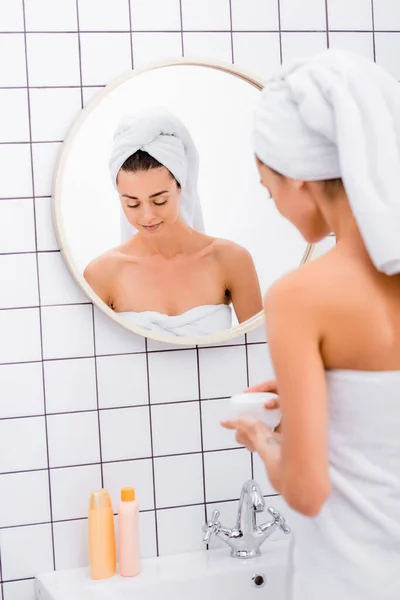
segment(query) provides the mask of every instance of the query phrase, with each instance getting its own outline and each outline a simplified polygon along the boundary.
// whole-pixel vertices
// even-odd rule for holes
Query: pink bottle
[[[120,568],[120,575],[126,577],[132,577],[138,575],[140,571],[139,536],[139,508],[138,504],[135,500],[135,492],[134,488],[126,487],[121,490],[121,501],[118,508],[119,538]]]

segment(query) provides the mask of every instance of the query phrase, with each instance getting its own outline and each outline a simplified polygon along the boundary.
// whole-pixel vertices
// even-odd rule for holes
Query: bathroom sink
[[[124,578],[118,575],[106,580],[92,582],[87,568],[52,572],[38,576],[35,582],[36,600],[160,600],[221,600],[251,600],[256,599],[283,600],[285,596],[285,578],[289,541],[285,540],[275,540],[264,545],[262,557],[246,560],[231,558],[226,549],[199,552],[144,560],[141,574],[134,578]]]

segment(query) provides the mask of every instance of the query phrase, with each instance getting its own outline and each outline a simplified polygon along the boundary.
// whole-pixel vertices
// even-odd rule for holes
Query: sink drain
[[[260,588],[264,586],[266,582],[265,581],[265,576],[262,574],[255,574],[252,578],[253,585],[258,588]]]

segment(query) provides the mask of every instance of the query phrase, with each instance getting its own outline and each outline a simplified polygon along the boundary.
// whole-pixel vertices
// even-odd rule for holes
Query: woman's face
[[[181,190],[170,172],[164,167],[145,171],[131,172],[120,170],[117,179],[117,186],[123,210],[127,219],[132,226],[140,232],[149,235],[154,235],[164,231],[178,220],[180,212],[180,200]]]
[[[307,242],[311,243],[315,243],[327,236],[330,232],[330,228],[325,220],[321,210],[321,188],[305,182],[288,178],[276,173],[257,159],[257,164],[262,184],[269,192],[280,214],[291,222],[300,232]]]

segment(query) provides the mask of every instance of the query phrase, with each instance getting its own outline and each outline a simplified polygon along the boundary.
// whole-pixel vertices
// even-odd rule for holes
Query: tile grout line
[[[231,50],[231,58],[232,64],[235,64],[234,42],[233,31],[233,21],[232,4],[232,0],[229,0],[229,4],[230,24],[230,30]]]
[[[127,0],[128,5],[129,23],[130,35],[130,39],[131,67],[133,71],[134,69],[134,58],[133,37],[133,29],[132,12],[132,8],[130,0]]]
[[[95,316],[94,305],[92,305],[92,325],[93,335],[94,359],[95,388],[96,399],[97,409],[96,411],[97,415],[98,435],[99,447],[100,469],[101,481],[101,488],[104,488],[103,454],[102,447],[101,425],[99,399],[98,372],[97,358],[96,351],[96,337]]]
[[[372,26],[372,31],[373,51],[373,58],[376,63],[376,41],[375,32],[376,34],[375,27],[375,9],[374,0],[371,0],[371,6]]]
[[[207,521],[207,504],[206,481],[205,458],[204,444],[203,427],[203,418],[201,394],[200,362],[199,353],[199,348],[197,345],[196,348],[197,377],[199,411],[200,430],[201,452],[201,464],[202,468],[203,488],[204,517],[205,524]],[[209,546],[207,543],[206,547],[208,550]]]
[[[277,0],[278,21],[279,46],[280,58],[280,63],[282,66],[283,62],[283,50],[282,37],[281,16],[281,11],[280,0]]]
[[[246,375],[246,379],[247,387],[251,386],[250,385],[249,364],[248,346],[247,341],[247,334],[245,334],[245,355]],[[251,478],[254,479],[254,456],[253,452],[250,453],[251,467]]]
[[[52,548],[52,554],[53,568],[55,571],[56,565],[53,515],[51,481],[49,440],[47,414],[46,393],[44,363],[43,360],[44,356],[42,311],[40,306],[41,300],[41,296],[39,270],[39,255],[36,253],[36,265],[37,285],[39,306],[38,310],[39,322],[40,350],[43,400],[46,446],[47,472],[49,500],[50,524]],[[25,66],[26,70],[27,90],[28,119],[29,138],[32,143],[32,131],[31,110],[30,97],[29,78],[28,55],[26,25],[26,0],[22,0],[22,4],[24,31]],[[33,197],[35,197],[35,180],[34,173],[32,144],[30,142],[31,174],[31,181]],[[36,204],[34,200],[33,208],[35,235],[35,245],[36,251],[38,246]]]
[[[179,31],[181,38],[181,49],[182,57],[185,57],[184,46],[183,26],[183,13],[182,0],[179,0],[179,4],[180,22],[180,31]]]
[[[80,24],[79,5],[79,0],[76,0],[76,11],[77,23],[78,49],[79,71],[80,84],[81,102],[81,107],[83,110],[84,106],[83,85],[82,63],[81,40]]]
[[[152,421],[151,400],[150,379],[149,358],[147,338],[145,338],[145,346],[146,366],[147,388],[149,419],[150,441],[151,460],[152,466],[153,495],[154,513],[155,534],[156,552],[157,558],[159,555],[159,542],[158,529],[157,510],[156,487],[155,464]]]
[[[330,40],[329,21],[329,17],[328,0],[325,0],[325,10],[326,30],[326,39],[327,49],[331,48],[330,47]]]

